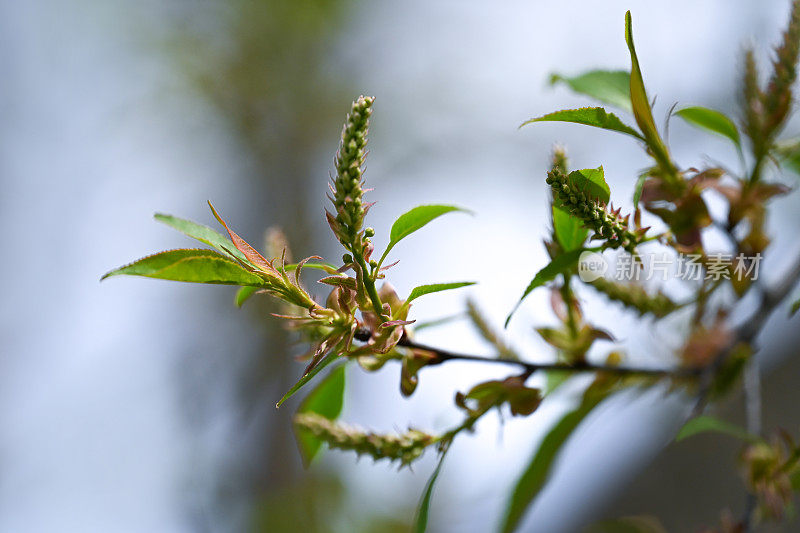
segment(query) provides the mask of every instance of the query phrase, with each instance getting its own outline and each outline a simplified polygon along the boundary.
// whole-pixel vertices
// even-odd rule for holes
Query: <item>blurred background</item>
[[[640,148],[624,137],[572,125],[546,124],[517,129],[522,120],[557,109],[587,105],[589,101],[547,84],[550,73],[630,67],[622,32],[624,10],[632,9],[641,66],[660,121],[674,102],[704,105],[735,115],[743,45],[753,43],[763,66],[787,19],[788,1],[559,2],[401,2],[222,0],[152,2],[35,0],[0,3],[0,207],[5,234],[0,365],[0,532],[407,531],[434,458],[430,453],[410,471],[330,452],[304,471],[289,427],[296,400],[276,411],[275,403],[301,373],[290,337],[268,318],[270,304],[254,300],[237,310],[230,287],[195,286],[129,278],[97,283],[103,272],[154,251],[195,245],[186,238],[152,221],[153,212],[165,212],[212,225],[205,201],[211,199],[236,230],[251,242],[262,243],[267,226],[281,226],[297,257],[318,254],[335,261],[341,254],[324,221],[326,183],[345,113],[358,94],[376,95],[367,172],[376,247],[383,248],[393,218],[419,203],[458,203],[477,213],[443,218],[398,246],[391,280],[402,296],[417,284],[464,279],[480,281],[474,288],[428,297],[414,306],[421,321],[459,312],[471,295],[499,325],[546,256],[541,242],[549,219],[544,174],[554,140],[566,144],[574,169],[604,165],[613,199],[627,208],[638,171],[648,163]],[[549,486],[525,519],[525,531],[571,532],[603,517],[653,513],[673,532],[715,524],[722,508],[740,509],[744,493],[733,467],[739,445],[723,437],[706,436],[670,445],[687,412],[685,399],[659,390],[613,398],[591,417],[569,443]],[[437,532],[490,531],[498,522],[509,490],[545,431],[574,399],[566,390],[525,421],[488,417],[450,452],[434,497],[430,530]],[[400,397],[398,365],[370,375],[351,365],[343,419],[385,432],[412,426],[437,432],[459,420],[452,395],[505,371],[467,362],[423,370],[418,391],[409,400]],[[800,335],[781,309],[763,336],[765,426],[798,430],[796,345]],[[594,298],[585,309],[651,363],[663,362],[665,332],[640,326],[614,307]],[[669,139],[677,160],[687,165],[713,161],[737,165],[729,145],[673,121]],[[510,340],[532,359],[547,360],[549,353],[530,326],[553,323],[545,291],[528,299],[509,330]],[[795,199],[780,200],[770,225],[777,231],[764,272],[775,272],[798,248],[792,228],[800,221]],[[476,353],[490,353],[465,323],[455,322],[418,336],[425,343]],[[734,396],[721,412],[732,420],[742,419],[740,400]]]

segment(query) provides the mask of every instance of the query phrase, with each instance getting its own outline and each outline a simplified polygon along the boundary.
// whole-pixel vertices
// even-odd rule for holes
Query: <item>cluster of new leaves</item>
[[[623,133],[640,141],[653,164],[638,177],[633,199],[633,227],[618,211],[607,207],[610,194],[601,168],[568,172],[564,153],[557,149],[546,181],[553,191],[553,236],[545,244],[552,261],[539,271],[523,294],[523,299],[536,288],[549,282],[554,296],[554,309],[567,326],[582,315],[571,288],[581,254],[620,247],[636,258],[639,246],[647,242],[672,248],[675,252],[695,255],[704,274],[716,269],[725,277],[703,276],[691,299],[678,304],[660,290],[652,294],[636,283],[622,283],[601,277],[583,282],[637,314],[661,318],[687,306],[694,310],[684,346],[676,354],[686,375],[700,376],[699,381],[689,380],[687,390],[697,392],[699,404],[730,389],[752,353],[752,334],[745,338],[725,321],[736,302],[756,283],[751,264],[742,264],[763,253],[770,242],[764,228],[768,201],[789,191],[787,186],[765,179],[768,162],[779,161],[796,171],[798,142],[776,140],[788,117],[800,41],[800,2],[794,2],[789,27],[777,49],[769,84],[761,90],[753,54],[748,51],[743,84],[743,131],[749,142],[750,152],[746,158],[736,123],[718,111],[695,106],[683,108],[674,113],[689,124],[731,140],[745,167],[741,174],[717,167],[684,168],[675,163],[655,124],[633,41],[630,14],[626,15],[626,38],[632,63],[631,72],[593,71],[573,78],[554,74],[552,81],[566,83],[574,90],[632,113],[638,129],[600,107],[560,111],[529,120],[525,124],[552,121],[572,122]],[[791,499],[790,469],[796,469],[793,443],[780,448],[760,440],[743,453],[748,489],[759,498],[759,519],[780,519]],[[552,429],[519,482],[509,504],[503,530],[511,530],[544,483],[550,438],[557,448],[579,420],[597,403],[598,382],[588,389],[581,404]],[[571,346],[567,340],[575,338],[575,327],[558,330],[538,329],[544,339],[558,349],[564,360],[575,361],[595,339],[604,338],[601,333],[584,334],[583,341]],[[732,246],[722,263],[704,244],[703,232],[713,224],[726,233]],[[729,203],[727,221],[713,221],[706,204],[706,192],[714,191]],[[641,222],[644,213],[655,216],[666,230],[651,236]],[[734,293],[733,305],[712,304],[712,295],[724,291],[726,285]],[[729,521],[733,528],[743,527],[751,517]],[[588,237],[601,243],[588,248]],[[755,314],[770,312],[762,305]],[[633,382],[613,384],[617,389]],[[613,391],[608,385],[600,396]]]
[[[741,475],[749,492],[755,497],[754,512],[757,521],[780,521],[793,511],[792,501],[794,492],[800,490],[800,446],[789,433],[781,429],[769,438],[754,434],[738,426],[708,415],[702,415],[692,419],[682,428],[675,440],[680,441],[701,433],[712,432],[730,436],[743,442],[739,459]],[[726,510],[716,531],[723,533],[732,533],[743,530],[742,524],[730,518],[730,512]]]
[[[725,320],[739,299],[756,284],[753,269],[741,264],[743,256],[759,256],[770,245],[765,223],[768,201],[790,189],[765,177],[771,161],[783,162],[790,169],[800,170],[800,141],[777,139],[790,112],[800,38],[800,0],[793,2],[791,21],[777,52],[768,84],[761,86],[752,52],[745,55],[742,132],[724,113],[700,107],[685,107],[673,113],[690,124],[731,140],[745,168],[740,174],[720,167],[684,167],[675,162],[656,125],[634,45],[630,12],[625,15],[625,37],[631,60],[631,71],[594,71],[573,77],[554,75],[551,80],[633,115],[635,127],[601,107],[564,110],[533,118],[522,125],[555,121],[576,123],[625,134],[640,144],[651,164],[638,177],[629,213],[613,207],[603,167],[570,170],[565,152],[557,148],[545,180],[551,191],[552,229],[544,244],[551,261],[532,278],[519,302],[539,287],[548,286],[558,325],[535,330],[553,348],[554,362],[545,365],[526,362],[470,301],[467,313],[479,334],[496,350],[496,359],[458,354],[415,343],[410,315],[412,300],[427,294],[471,285],[467,282],[420,285],[403,300],[385,280],[387,256],[400,241],[443,214],[465,210],[449,205],[421,205],[400,216],[391,227],[388,246],[376,261],[372,239],[376,232],[363,224],[372,204],[365,203],[364,172],[368,127],[374,99],[358,97],[346,118],[330,187],[333,209],[326,214],[331,230],[344,249],[341,265],[328,264],[316,256],[288,265],[286,248],[271,250],[269,260],[234,232],[212,207],[213,214],[227,232],[227,237],[202,225],[165,215],[155,217],[212,248],[165,251],[112,271],[105,276],[126,274],[181,281],[238,285],[237,305],[259,292],[279,299],[287,310],[279,316],[301,332],[311,345],[302,377],[278,402],[278,407],[327,367],[332,368],[301,402],[296,419],[297,437],[305,462],[312,460],[322,445],[409,464],[433,445],[440,451],[440,461],[423,494],[416,529],[425,530],[433,487],[450,444],[462,431],[472,431],[477,421],[490,411],[507,408],[514,417],[533,414],[546,396],[574,372],[591,372],[595,376],[578,401],[547,433],[512,491],[500,530],[507,532],[516,529],[531,503],[544,487],[559,451],[576,427],[605,399],[624,388],[650,386],[667,377],[675,388],[697,395],[699,405],[731,388],[751,355],[753,334],[742,335]],[[455,404],[463,413],[463,422],[437,436],[413,429],[397,435],[381,435],[339,423],[345,384],[344,361],[355,361],[366,371],[376,371],[392,360],[401,364],[400,391],[407,396],[416,391],[420,369],[454,359],[477,360],[518,366],[522,371],[500,380],[486,381],[455,395]],[[644,319],[660,319],[688,307],[692,312],[684,345],[675,353],[677,363],[666,369],[638,369],[622,364],[626,356],[615,346],[607,351],[601,364],[591,362],[588,355],[598,341],[614,342],[614,337],[584,316],[579,295],[585,284]],[[697,256],[700,269],[728,274],[691,283],[692,297],[676,303],[662,287],[652,292],[641,285],[600,278],[585,280],[576,275],[582,255],[613,250],[629,255],[640,269],[642,246],[657,246]],[[759,498],[763,519],[782,517],[797,470],[799,448],[788,439],[783,446],[750,436],[751,444],[743,454],[748,488]],[[712,225],[728,234],[734,258],[721,262],[704,243],[704,234]],[[305,266],[326,272],[318,282],[332,289],[324,303],[317,302],[303,286],[301,274]],[[713,221],[705,201],[712,191],[728,202],[728,215],[725,221]],[[528,387],[528,379],[541,370],[547,375],[545,388]],[[697,417],[691,423],[703,430],[724,427]],[[729,289],[735,298],[714,300],[713,295]],[[652,219],[653,227],[642,224],[644,217]],[[769,313],[765,303],[756,312]],[[741,137],[749,139],[747,154]],[[506,318],[507,327],[517,307]]]
[[[313,346],[306,356],[308,362],[301,378],[278,402],[278,407],[311,380],[323,369],[335,361],[356,360],[367,371],[377,370],[390,360],[399,360],[402,365],[401,391],[405,395],[411,395],[417,386],[419,369],[435,360],[435,354],[402,345],[409,333],[405,327],[415,321],[408,319],[412,301],[427,294],[469,286],[473,281],[419,285],[403,300],[388,283],[378,284],[392,265],[382,266],[390,251],[402,240],[441,215],[466,210],[451,205],[425,205],[417,207],[400,216],[391,228],[389,244],[378,262],[372,258],[374,229],[362,227],[370,205],[362,201],[365,192],[363,174],[369,120],[374,99],[362,96],[354,102],[343,128],[341,143],[335,159],[336,173],[330,185],[334,213],[326,213],[333,234],[346,250],[339,267],[323,262],[321,257],[313,256],[294,264],[286,264],[287,247],[272,251],[281,256],[268,259],[233,231],[210,204],[213,214],[227,232],[227,237],[207,227],[172,216],[156,214],[156,219],[213,248],[173,250],[148,256],[112,271],[103,276],[132,275],[187,282],[237,285],[242,287],[235,298],[240,306],[253,294],[264,293],[279,299],[286,309],[286,314],[276,315],[301,331]],[[323,380],[301,405],[300,412],[307,415],[298,426],[304,460],[311,461],[323,440],[331,446],[348,449],[342,440],[358,434],[352,428],[340,430],[321,422],[320,416],[329,421],[338,417],[341,408],[345,377],[340,367]],[[322,270],[326,275],[317,281],[332,288],[324,304],[318,303],[303,286],[300,275],[304,267]],[[417,457],[425,447],[442,439],[428,437],[414,440],[414,452],[397,455],[405,464]],[[365,447],[363,451],[377,457],[391,457],[392,446]],[[364,443],[376,443],[381,437],[372,434]]]

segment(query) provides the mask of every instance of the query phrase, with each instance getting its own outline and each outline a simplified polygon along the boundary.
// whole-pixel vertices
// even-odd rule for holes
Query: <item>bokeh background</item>
[[[211,224],[205,201],[210,198],[242,236],[259,243],[269,225],[283,227],[297,256],[340,257],[324,221],[326,181],[348,103],[360,93],[377,96],[366,176],[377,204],[369,216],[379,250],[396,215],[419,203],[453,203],[471,208],[477,216],[446,216],[397,247],[392,282],[402,294],[421,283],[474,278],[478,287],[421,299],[413,311],[421,321],[460,312],[468,294],[499,324],[546,256],[541,243],[548,220],[544,174],[554,140],[566,144],[575,169],[604,165],[613,197],[624,205],[647,158],[630,139],[578,126],[549,124],[516,129],[525,118],[589,102],[546,83],[550,73],[630,66],[623,36],[623,12],[632,9],[641,65],[660,118],[674,102],[705,105],[734,115],[743,46],[752,43],[764,65],[788,14],[788,1],[443,2],[222,0],[152,2],[35,0],[0,3],[0,219],[5,227],[0,335],[0,532],[407,531],[434,458],[430,453],[410,471],[330,452],[303,471],[289,425],[296,401],[276,411],[275,402],[302,372],[289,337],[268,316],[270,305],[255,300],[242,309],[233,307],[233,289],[134,279],[97,282],[103,272],[150,252],[193,244],[150,218],[156,210]],[[652,512],[673,532],[714,524],[722,508],[740,509],[744,493],[733,468],[738,445],[715,435],[670,445],[687,412],[685,399],[655,391],[613,399],[591,417],[570,442],[546,491],[528,514],[523,531],[571,532],[603,517]],[[433,503],[431,531],[489,532],[499,520],[508,491],[545,431],[574,399],[569,390],[552,398],[529,420],[482,420],[477,433],[458,442],[446,461]],[[417,393],[408,401],[398,394],[399,369],[391,364],[375,375],[349,367],[344,419],[382,431],[411,426],[438,431],[458,420],[452,395],[504,370],[455,362],[423,372]],[[765,426],[798,430],[796,327],[781,309],[763,336]],[[595,298],[586,311],[637,350],[644,363],[663,362],[671,342],[668,333],[640,326],[615,308]],[[727,144],[672,121],[669,141],[678,161],[737,163]],[[553,322],[544,292],[528,299],[509,331],[511,341],[532,358],[546,360],[549,354],[530,327]],[[797,204],[791,197],[778,203],[767,276],[796,251]],[[423,342],[471,352],[490,353],[462,320],[419,334]],[[733,421],[742,417],[736,396],[720,410]]]

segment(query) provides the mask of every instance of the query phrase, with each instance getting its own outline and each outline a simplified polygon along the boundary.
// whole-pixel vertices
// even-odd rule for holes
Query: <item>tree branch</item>
[[[535,363],[522,361],[514,359],[498,358],[454,352],[415,342],[405,336],[399,341],[398,346],[429,352],[435,356],[435,360],[429,363],[428,366],[456,360],[509,365],[520,367],[530,374],[539,371],[592,372],[604,372],[617,375],[655,377],[682,377],[686,378],[697,377],[705,370],[701,368],[642,368],[594,364],[587,362],[565,363]]]
[[[748,433],[755,435],[760,435],[762,431],[761,410],[761,396],[760,371],[758,361],[755,357],[752,357],[745,368],[744,373],[744,395],[746,414],[746,425]],[[742,524],[745,532],[752,531],[753,514],[757,506],[758,501],[756,495],[748,491],[746,497],[745,510],[743,515]]]
[[[800,253],[783,277],[771,288],[760,285],[761,291],[761,299],[757,308],[752,314],[750,318],[734,329],[731,340],[706,368],[701,377],[701,384],[691,417],[700,415],[707,404],[713,378],[726,361],[735,348],[742,344],[752,344],[754,340],[762,330],[767,320],[782,302],[800,277]]]
[[[559,371],[579,373],[600,372],[624,376],[688,378],[697,378],[701,381],[697,399],[691,417],[701,414],[707,403],[713,378],[736,347],[743,343],[750,344],[762,329],[768,318],[781,302],[800,277],[800,255],[786,274],[773,288],[762,288],[762,297],[758,308],[751,318],[735,329],[731,341],[719,353],[708,366],[698,367],[648,368],[593,364],[588,362],[564,363],[536,363],[504,358],[499,358],[455,352],[415,342],[404,334],[397,346],[430,352],[435,358],[428,366],[440,364],[449,361],[465,361],[516,366],[523,369],[529,374],[539,371]],[[373,333],[369,329],[363,328],[356,331],[354,338],[362,342],[368,341]]]

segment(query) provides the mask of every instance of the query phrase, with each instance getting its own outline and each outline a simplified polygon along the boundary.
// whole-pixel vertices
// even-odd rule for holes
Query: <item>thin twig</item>
[[[760,435],[762,430],[761,413],[761,389],[758,360],[752,356],[745,369],[744,374],[744,396],[746,415],[746,425],[748,433],[755,435]],[[753,514],[757,505],[757,496],[748,490],[746,497],[745,510],[743,515],[742,524],[745,532],[751,531]]]
[[[587,362],[565,363],[535,363],[522,361],[514,359],[498,358],[454,352],[414,342],[407,337],[403,337],[397,345],[404,347],[429,352],[435,356],[435,360],[427,364],[433,365],[456,360],[510,365],[519,367],[530,373],[542,371],[589,372],[604,372],[617,375],[656,377],[695,377],[700,375],[704,369],[683,367],[673,368],[641,368],[607,365],[598,365]]]
[[[403,335],[397,346],[429,352],[436,358],[427,364],[434,365],[456,360],[516,366],[522,368],[530,374],[539,371],[590,372],[604,372],[617,375],[657,377],[672,377],[697,378],[701,380],[700,387],[692,416],[701,414],[707,403],[713,378],[735,348],[743,343],[750,344],[762,329],[767,319],[783,300],[788,292],[800,277],[800,256],[780,282],[770,289],[762,288],[762,297],[759,307],[750,319],[734,330],[731,341],[723,348],[708,366],[698,367],[648,368],[593,364],[588,362],[562,363],[535,363],[505,358],[498,358],[455,352],[418,343]],[[354,339],[365,342],[370,339],[372,332],[368,329],[358,329],[354,335]]]
[[[759,436],[762,432],[761,411],[761,394],[760,371],[758,360],[755,357],[750,360],[745,369],[744,374],[744,389],[746,413],[746,425],[748,433]]]

